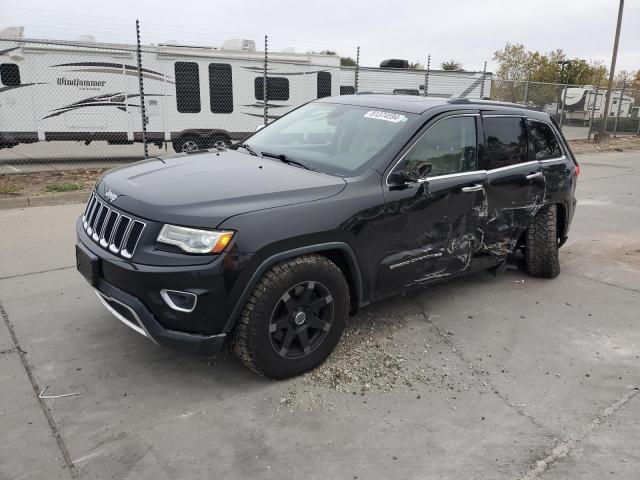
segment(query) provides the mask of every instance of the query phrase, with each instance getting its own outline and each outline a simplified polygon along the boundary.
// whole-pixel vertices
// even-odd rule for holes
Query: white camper
[[[170,142],[176,151],[189,151],[213,146],[218,140],[227,143],[241,139],[267,121],[276,119],[296,107],[319,97],[355,93],[355,71],[353,67],[340,67],[340,58],[335,55],[270,51],[265,84],[264,53],[256,50],[254,41],[243,39],[225,41],[221,47],[180,46],[173,43],[143,46],[141,56],[147,140],[160,146]],[[11,27],[0,31],[0,148],[41,141],[105,141],[111,144],[123,144],[142,141],[142,121],[136,50],[133,45],[97,43],[90,35],[71,42],[30,39],[23,37],[23,27]],[[479,72],[459,72],[431,71],[428,76],[424,70],[360,67],[358,77],[358,92],[394,93],[448,97],[489,97],[492,74]],[[267,98],[266,112],[263,98],[266,92]]]
[[[566,111],[564,116],[570,120],[577,120],[587,123],[591,116],[591,112],[594,111],[594,118],[602,118],[605,110],[605,101],[606,89],[600,89],[596,90],[596,87],[589,85],[581,87],[566,87],[561,93],[561,97],[565,102]],[[612,90],[609,113],[610,118],[618,115],[618,109],[620,108],[620,117],[628,117],[632,116],[634,104],[634,98],[624,94],[620,97],[621,90]],[[620,101],[620,107],[618,105]]]
[[[339,94],[339,57],[332,55],[269,52],[266,87],[264,83],[264,52],[256,51],[254,42],[249,40],[230,40],[218,48],[183,46],[171,44],[143,46],[142,65],[148,141],[160,145],[169,141],[178,152],[210,147],[217,141],[229,142],[243,137],[263,123],[265,111],[263,97],[267,90],[267,119],[278,118],[293,108],[316,98]],[[106,141],[114,145],[142,141],[142,123],[136,52],[133,45],[95,43],[86,38],[75,42],[32,40],[22,37],[23,28],[0,30],[0,148],[40,141]]]
[[[379,68],[359,67],[358,72],[358,92],[416,95],[425,95],[425,84],[426,86],[426,95],[443,98],[461,97],[476,98],[489,98],[491,90],[492,73],[486,72],[430,70],[429,71],[405,68]],[[355,92],[355,69],[351,67],[342,67],[340,75],[340,94],[349,94]]]

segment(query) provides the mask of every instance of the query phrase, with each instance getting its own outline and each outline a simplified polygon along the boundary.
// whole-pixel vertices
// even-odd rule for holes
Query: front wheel
[[[559,259],[558,255],[559,245],[557,230],[557,205],[548,205],[541,208],[530,224],[526,236],[525,255],[526,269],[528,274],[535,277],[553,278],[559,275],[560,271]]]
[[[336,346],[343,332],[349,309],[349,292],[347,283],[341,271],[333,262],[319,255],[307,255],[279,262],[264,274],[254,289],[244,307],[235,332],[233,349],[244,364],[257,373],[269,378],[278,379],[293,377],[316,367],[326,359]]]

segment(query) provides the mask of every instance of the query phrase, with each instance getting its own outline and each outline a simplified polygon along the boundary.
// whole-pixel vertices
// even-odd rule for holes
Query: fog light
[[[193,293],[166,289],[162,289],[160,293],[162,298],[171,309],[182,312],[190,313],[195,309],[197,301],[197,295]]]

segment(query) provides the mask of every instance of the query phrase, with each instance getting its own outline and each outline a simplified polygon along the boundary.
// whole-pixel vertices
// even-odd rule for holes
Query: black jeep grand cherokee
[[[499,268],[518,248],[524,251],[527,271],[533,276],[554,277],[559,273],[558,248],[565,241],[575,206],[574,192],[579,168],[566,142],[548,115],[505,104],[458,99],[449,101],[411,96],[362,95],[326,98],[304,105],[230,148],[147,160],[111,171],[101,178],[77,226],[77,265],[105,307],[128,326],[157,343],[197,354],[218,352],[228,341],[244,363],[256,372],[274,379],[292,376],[318,366],[330,353],[340,339],[349,312],[380,298],[483,269]]]

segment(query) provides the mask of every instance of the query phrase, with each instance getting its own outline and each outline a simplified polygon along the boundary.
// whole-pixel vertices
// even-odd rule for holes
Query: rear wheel
[[[172,141],[172,145],[174,149],[177,153],[186,153],[201,150],[205,148],[205,141],[201,137],[194,135],[186,135],[181,137],[176,140]]]
[[[331,261],[319,255],[307,255],[283,261],[273,267],[262,276],[244,307],[235,332],[233,349],[245,365],[260,375],[275,379],[288,378],[312,369],[323,362],[334,349],[342,334],[349,308],[349,292],[347,283],[339,268]]]
[[[557,205],[547,205],[540,210],[530,224],[526,234],[525,259],[527,273],[535,277],[553,278],[559,275],[560,271],[559,259],[558,255],[559,243],[557,231]]]

